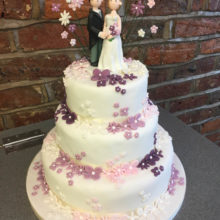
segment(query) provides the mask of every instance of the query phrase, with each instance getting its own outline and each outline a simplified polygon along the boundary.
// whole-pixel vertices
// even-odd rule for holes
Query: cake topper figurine
[[[106,38],[106,33],[101,30],[103,30],[104,20],[104,16],[102,11],[99,7],[101,6],[103,0],[89,0],[90,3],[92,7],[91,7],[89,12],[87,28],[89,33],[89,39],[90,57],[90,61],[92,66],[98,66],[98,63],[102,48],[103,39]]]
[[[104,22],[103,33],[105,33],[106,37],[104,40],[100,58],[99,57],[98,68],[101,69],[108,69],[115,73],[119,72],[126,71],[127,67],[127,65],[124,61],[123,57],[122,44],[121,38],[120,36],[122,27],[121,20],[120,16],[118,15],[117,11],[120,7],[122,4],[121,0],[108,0],[108,6],[111,11],[110,13],[105,16]]]

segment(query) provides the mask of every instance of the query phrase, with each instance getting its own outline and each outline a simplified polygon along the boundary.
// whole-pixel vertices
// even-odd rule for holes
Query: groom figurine
[[[89,12],[87,28],[89,33],[89,48],[91,53],[90,56],[90,62],[92,66],[98,66],[98,63],[102,48],[103,39],[107,38],[106,37],[106,33],[104,31],[103,33],[104,20],[104,16],[102,10],[98,8],[101,6],[103,0],[89,0],[92,7],[91,7]]]

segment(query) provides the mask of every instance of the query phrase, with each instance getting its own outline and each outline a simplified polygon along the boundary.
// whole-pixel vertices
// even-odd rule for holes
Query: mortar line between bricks
[[[54,105],[59,105],[60,103],[60,101],[58,100],[54,100],[56,101],[53,101],[45,103],[38,105],[29,106],[15,109],[2,111],[0,109],[0,115],[4,116],[5,115],[19,112],[26,111],[26,110],[39,109],[43,107],[50,107]]]
[[[182,96],[175,97],[167,99],[159,100],[155,101],[153,101],[157,104],[170,101],[174,101],[184,99],[184,98],[188,98],[201,95],[208,94],[213,92],[220,91],[220,87],[216,87],[216,88],[206,90],[198,92],[192,93]]]
[[[189,81],[202,78],[210,76],[212,76],[220,74],[220,70],[214,70],[216,71],[211,71],[206,73],[200,74],[193,76],[191,76],[183,78],[176,79],[168,81],[162,82],[163,83],[153,84],[148,86],[149,90],[152,89],[159,87],[161,87],[167,85],[175,84]]]
[[[194,108],[188,109],[181,111],[174,112],[173,115],[177,116],[182,115],[186,113],[192,112],[194,111],[208,109],[220,106],[220,102],[217,102],[209,105],[205,105]]]
[[[205,136],[212,135],[218,133],[220,133],[220,129],[215,130],[210,132],[208,132],[204,134]]]
[[[61,49],[56,49],[52,50],[50,49],[46,50],[42,50],[26,52],[19,52],[4,54],[0,54],[0,60],[11,59],[18,58],[29,57],[39,55],[53,55],[60,54],[64,52],[68,52],[70,53],[82,51],[82,49],[80,48],[63,48]]]
[[[61,77],[50,77],[52,78],[47,77],[37,80],[24,80],[17,82],[7,82],[9,83],[0,84],[0,91],[9,89],[14,88],[21,87],[25,87],[35,85],[39,85],[53,82],[58,80],[61,79],[62,75]]]
[[[167,20],[174,19],[185,18],[206,17],[216,17],[220,16],[220,12],[216,12],[202,11],[198,11],[196,12],[192,12],[188,13],[168,15],[154,16],[149,16],[137,17],[136,20]],[[127,20],[125,21],[129,21],[133,20],[133,17],[129,16],[127,16]]]
[[[10,59],[27,57],[39,55],[48,55],[53,54],[53,55],[62,53],[63,52],[68,52],[72,54],[74,52],[78,52],[83,50],[80,48],[63,48],[61,49],[51,49],[34,51],[26,52],[27,51],[21,52],[16,52],[12,53],[0,54],[0,60]],[[172,64],[164,64],[152,66],[146,66],[150,69],[160,69],[178,66],[185,65],[200,59],[205,58],[211,57],[218,56],[220,55],[220,53],[215,53],[211,54],[201,54],[194,58],[189,61],[185,62],[176,63]],[[89,48],[84,48],[87,49]]]
[[[165,21],[173,19],[190,18],[199,18],[206,17],[204,18],[211,17],[216,17],[220,16],[220,12],[215,12],[201,11],[197,11],[199,12],[194,12],[183,14],[166,15],[156,16],[145,16],[137,18],[137,20],[153,20]],[[36,20],[38,19],[30,19],[26,21],[19,21],[19,22],[15,19],[10,19],[10,21],[6,20],[7,19],[2,19],[2,21],[0,21],[0,30],[4,29],[8,29],[3,24],[8,22],[12,23],[17,21],[18,24],[22,24],[21,27],[24,27],[36,24],[45,23],[59,23],[58,17],[57,19],[52,19],[48,20],[42,19]],[[85,25],[87,23],[87,19],[86,18],[82,18],[78,20],[81,22]],[[134,19],[131,17],[127,17],[128,21]],[[73,20],[72,19],[71,23],[77,22]],[[19,28],[19,26],[15,26],[14,28]]]
[[[200,125],[209,121],[216,120],[214,119],[219,119],[220,117],[220,116],[215,116],[217,117],[211,117],[207,119],[197,122],[189,124],[186,125],[193,126]]]
[[[180,38],[164,39],[149,39],[141,40],[125,44],[124,45],[125,47],[134,46],[142,45],[146,45],[151,44],[149,45],[160,43],[184,43],[196,41],[196,42],[200,41],[207,40],[215,39],[220,37],[220,34],[209,34],[211,35],[206,35],[191,37]]]
[[[220,56],[220,53],[214,53],[210,54],[201,54],[195,57],[189,61],[181,63],[168,64],[164,64],[151,66],[147,66],[149,70],[150,69],[159,69],[170,68],[179,67],[184,65],[189,64],[195,61],[202,60],[200,59],[206,58]]]

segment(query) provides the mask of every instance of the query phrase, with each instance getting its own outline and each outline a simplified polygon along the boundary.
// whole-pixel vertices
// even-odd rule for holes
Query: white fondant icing
[[[148,75],[148,71],[145,66],[140,61],[133,60],[128,66],[128,74],[132,73],[139,78],[132,80],[127,80],[126,85],[119,85],[121,84],[111,85],[107,84],[106,86],[102,87],[97,87],[96,82],[91,80],[91,77],[93,73],[94,67],[88,66],[86,62],[86,64],[74,63],[67,67],[67,68],[64,72],[65,76],[64,83],[66,91],[68,107],[77,114],[85,117],[89,117],[110,119],[114,118],[113,115],[114,109],[113,105],[117,102],[120,103],[120,106],[125,106],[129,108],[129,114],[134,115],[139,112],[140,112],[143,107],[142,104],[143,99],[147,96]],[[115,91],[115,86],[120,86],[121,88],[126,89],[126,94],[122,95],[122,94]],[[88,111],[87,109],[87,104],[85,103],[89,103]]]
[[[116,185],[103,176],[98,180],[85,179],[83,176],[74,176],[74,186],[69,186],[67,182],[65,173],[58,174],[49,168],[51,164],[56,158],[58,149],[56,150],[51,150],[51,148],[58,148],[54,145],[50,145],[50,143],[44,143],[42,149],[42,161],[47,182],[51,190],[59,197],[59,192],[62,192],[64,202],[77,209],[91,212],[95,211],[84,202],[89,198],[96,197],[102,206],[102,208],[99,213],[127,212],[135,209],[139,207],[143,207],[143,203],[139,196],[140,191],[151,194],[151,198],[144,203],[144,205],[148,205],[158,198],[167,190],[168,185],[171,173],[171,167],[173,159],[173,148],[171,139],[168,134],[163,128],[159,126],[159,131],[157,137],[158,140],[156,148],[162,149],[164,157],[157,162],[156,166],[164,166],[164,171],[159,176],[155,177],[152,173],[150,167],[146,170],[140,170],[137,175],[133,176],[133,175],[125,177],[125,182],[121,185]]]
[[[56,128],[57,142],[61,149],[72,157],[76,154],[78,154],[82,152],[86,152],[86,157],[82,159],[84,163],[91,165],[101,166],[105,166],[107,161],[112,160],[116,157],[120,155],[120,153],[124,152],[123,158],[121,158],[120,162],[125,162],[138,159],[139,160],[154,148],[154,134],[157,130],[158,124],[158,114],[156,113],[148,116],[144,119],[145,123],[145,126],[134,130],[132,139],[127,140],[124,136],[124,132],[113,133],[109,133],[106,128],[108,127],[108,121],[102,121],[104,120],[96,121],[87,119],[87,120],[80,117],[72,124],[66,124],[66,120],[62,120],[61,114],[58,115],[58,119],[56,123]],[[136,139],[134,135],[137,131],[139,135]]]

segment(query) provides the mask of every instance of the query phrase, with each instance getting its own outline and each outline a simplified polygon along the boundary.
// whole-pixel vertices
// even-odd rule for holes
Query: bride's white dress
[[[115,37],[114,35],[114,40],[110,41],[108,39],[104,39],[101,54],[99,59],[98,68],[101,69],[108,69],[115,73],[118,73],[122,71],[126,71],[127,67],[127,65],[124,61],[123,57],[122,44],[120,35],[116,35]],[[117,16],[108,15],[105,16],[106,27],[108,31],[109,29],[109,27],[115,23],[117,23]]]

